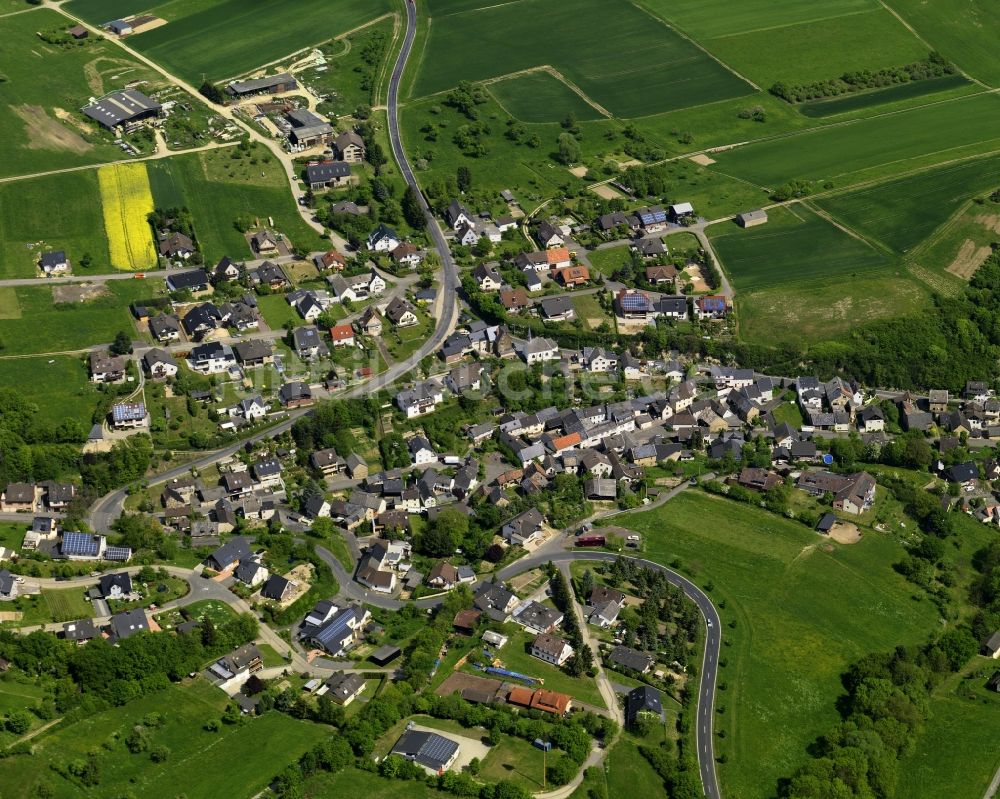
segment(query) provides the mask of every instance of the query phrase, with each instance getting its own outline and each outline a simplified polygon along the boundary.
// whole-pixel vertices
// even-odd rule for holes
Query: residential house
[[[402,242],[395,230],[381,223],[369,236],[366,243],[369,250],[377,252],[390,252],[400,245]]]
[[[545,298],[539,303],[542,317],[547,321],[564,321],[572,319],[575,315],[575,309],[571,298],[563,295]]]
[[[394,297],[385,308],[384,315],[396,328],[403,328],[413,326],[419,323],[419,319],[410,303],[405,300],[398,297]]]
[[[181,326],[178,317],[174,315],[160,314],[150,318],[147,324],[151,335],[160,343],[167,343],[181,340]]]
[[[433,411],[435,407],[443,402],[443,391],[440,385],[435,381],[425,381],[414,385],[412,388],[398,392],[396,396],[397,406],[406,414],[407,418],[413,418]]]
[[[191,369],[203,374],[214,374],[227,371],[236,365],[236,359],[234,351],[229,345],[218,342],[210,342],[194,347],[189,356],[189,365]]]
[[[501,530],[501,535],[509,544],[514,545],[524,546],[537,540],[541,537],[544,525],[544,518],[538,508],[529,508],[504,524]]]
[[[329,356],[329,350],[322,338],[319,329],[312,325],[295,328],[292,332],[293,345],[298,357],[308,360]]]
[[[588,268],[583,265],[576,265],[559,268],[552,271],[552,275],[555,280],[566,288],[573,288],[585,285],[590,281],[590,274]]]
[[[113,383],[122,381],[125,377],[126,367],[126,359],[120,356],[112,356],[104,349],[90,352],[89,360],[90,381],[97,383]]]
[[[532,656],[554,665],[561,666],[573,655],[574,650],[566,640],[560,637],[546,633],[542,633],[536,636],[532,642],[530,652]]]
[[[39,259],[39,267],[44,274],[49,275],[54,275],[63,274],[69,271],[70,267],[70,261],[63,250],[43,252]]]
[[[144,368],[151,378],[155,380],[161,380],[176,376],[179,369],[177,362],[167,351],[157,348],[153,348],[145,353],[142,360]]]
[[[309,163],[305,169],[305,183],[314,191],[347,184],[351,179],[351,173],[350,166],[344,161],[325,161]]]
[[[166,280],[167,289],[172,292],[189,291],[196,293],[204,291],[209,288],[210,282],[207,272],[203,269],[197,269],[193,270],[180,272],[170,272]]]
[[[566,241],[561,231],[554,225],[547,221],[543,221],[539,225],[535,232],[535,236],[540,245],[543,249],[560,248],[564,246]]]

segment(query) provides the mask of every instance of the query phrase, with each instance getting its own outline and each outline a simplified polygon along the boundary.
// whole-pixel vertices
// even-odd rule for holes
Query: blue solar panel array
[[[131,555],[131,550],[129,547],[111,546],[107,546],[104,553],[104,558],[107,560],[118,561],[126,561],[130,559]]]
[[[630,311],[639,312],[647,310],[649,306],[649,300],[645,295],[638,293],[630,293],[624,295],[621,299],[621,307],[626,311]]]
[[[63,534],[62,551],[64,555],[72,555],[84,557],[98,557],[100,552],[101,537],[86,533],[76,532],[67,532]]]
[[[638,209],[637,214],[640,219],[641,223],[645,226],[656,223],[665,223],[667,220],[667,214],[664,209],[657,207]]]
[[[112,406],[112,417],[114,422],[133,421],[140,421],[144,419],[146,415],[146,409],[144,403],[123,403]]]

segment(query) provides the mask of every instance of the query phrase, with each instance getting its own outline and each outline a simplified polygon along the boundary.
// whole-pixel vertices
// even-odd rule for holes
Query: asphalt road
[[[714,705],[721,641],[720,621],[718,613],[708,596],[696,585],[684,576],[655,562],[640,558],[630,558],[650,569],[664,574],[670,583],[682,589],[698,608],[706,622],[706,637],[697,702],[697,723],[696,736],[699,767],[705,795],[710,799],[721,799],[715,764],[714,739]],[[519,574],[543,566],[549,562],[562,564],[574,561],[615,561],[619,556],[611,553],[591,551],[544,551],[521,559],[499,571],[495,577],[500,581],[506,581]],[[369,591],[354,581],[337,559],[324,547],[317,547],[316,551],[331,568],[341,587],[341,594],[352,600],[391,610],[399,609],[407,603]],[[435,607],[443,603],[441,598],[419,600],[413,604],[425,608]]]
[[[457,300],[458,270],[442,232],[418,186],[401,144],[397,107],[399,83],[411,50],[416,30],[416,14],[412,3],[407,4],[407,28],[403,44],[389,83],[388,106],[389,131],[392,150],[404,178],[409,185],[416,189],[426,216],[429,232],[442,263],[441,289],[438,293],[437,321],[432,335],[406,360],[397,363],[365,383],[337,394],[336,398],[349,398],[368,395],[390,386],[407,374],[425,357],[436,352],[453,329],[457,318]],[[148,478],[149,485],[159,484],[187,474],[193,468],[203,468],[235,453],[247,442],[255,442],[276,436],[290,429],[297,419],[311,412],[310,410],[291,411],[288,419],[265,431],[242,439],[222,449],[207,453],[195,460]],[[123,488],[98,499],[88,517],[92,530],[106,532],[121,513],[127,493]]]

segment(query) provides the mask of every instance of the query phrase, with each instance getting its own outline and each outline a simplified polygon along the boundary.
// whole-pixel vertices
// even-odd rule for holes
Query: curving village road
[[[392,152],[407,184],[415,190],[425,214],[429,234],[441,260],[441,287],[435,331],[410,358],[394,365],[368,382],[341,393],[339,397],[353,397],[386,388],[406,374],[425,357],[435,352],[453,328],[457,317],[458,271],[442,231],[418,185],[403,148],[398,119],[398,97],[400,85],[416,34],[416,9],[412,0],[406,0],[407,22],[404,40],[393,69],[388,88],[388,130]],[[711,799],[721,799],[715,765],[714,742],[714,702],[721,641],[719,614],[708,596],[686,577],[657,563],[639,558],[631,558],[646,567],[664,574],[670,583],[680,588],[696,604],[706,623],[706,637],[697,702],[696,738],[699,767],[705,795]],[[291,428],[296,420],[311,411],[290,412],[288,419],[265,431],[240,440],[225,448],[208,453],[193,461],[158,474],[149,480],[151,484],[161,483],[213,463],[236,452],[246,443],[273,437]],[[544,549],[502,569],[496,575],[496,579],[504,580],[548,563],[567,564],[572,561],[613,561],[620,556],[609,553],[578,551],[550,551]],[[317,546],[317,552],[330,567],[340,584],[342,596],[387,609],[399,609],[404,603],[372,594],[356,583],[340,562],[325,548]],[[121,512],[126,495],[124,488],[103,497],[92,507],[91,520],[95,530],[105,530]],[[430,598],[415,602],[418,607],[432,608],[442,603],[442,598]]]

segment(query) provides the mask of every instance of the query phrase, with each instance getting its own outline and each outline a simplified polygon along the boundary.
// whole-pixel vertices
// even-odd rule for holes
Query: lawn
[[[86,601],[82,587],[57,590],[43,590],[41,596],[48,608],[49,614],[53,622],[71,621],[76,619],[89,618],[94,616],[91,603]]]
[[[56,425],[64,420],[77,421],[85,431],[89,428],[95,406],[100,395],[88,378],[87,368],[82,359],[74,356],[53,356],[49,357],[15,358],[0,358],[0,385],[17,386],[18,393],[38,408],[38,419]],[[1,328],[5,321],[0,320]]]
[[[1000,98],[987,93],[801,132],[794,135],[749,144],[717,155],[718,164],[712,168],[773,189],[791,179],[811,181],[832,181],[838,186],[849,186],[863,179],[881,177],[991,151],[1000,148]]]
[[[287,0],[281,3],[247,3],[242,0],[172,0],[158,4],[133,0],[73,0],[66,9],[96,24],[139,11],[155,14],[168,20],[168,24],[128,38],[128,45],[165,67],[170,72],[199,86],[205,78],[215,81],[231,78],[342,34],[390,11],[392,7],[388,0],[340,0],[333,6],[325,0]]]
[[[980,204],[973,201],[910,252],[908,260],[913,262],[910,268],[920,277],[930,279],[936,290],[945,295],[959,291],[963,280],[967,280],[990,253],[990,246],[997,241],[996,220],[1000,212],[1000,205],[989,202]]]
[[[432,21],[412,93],[417,97],[450,89],[461,79],[481,80],[549,64],[615,116],[635,117],[749,94],[752,87],[687,40],[639,8],[621,0],[608,3],[597,0],[579,0],[570,6],[555,0],[524,0],[515,4],[504,4],[461,10],[445,2],[432,5]],[[628,42],[628,48],[608,45],[615,42]]]
[[[996,41],[1000,31],[1000,6],[992,0],[962,0],[958,2],[940,2],[930,3],[925,0],[890,0],[886,4],[898,13],[938,50],[974,77],[995,86],[1000,82],[1000,63],[996,56]]]
[[[627,244],[623,244],[618,246],[595,250],[586,254],[592,268],[609,278],[621,265],[631,262],[631,253]]]
[[[37,177],[0,185],[0,278],[30,278],[38,275],[37,261],[41,252],[52,249],[65,251],[75,274],[106,274],[111,271],[107,236],[105,232],[96,169]],[[92,263],[86,269],[80,262],[88,254]],[[78,202],[65,202],[67,197],[78,198]]]
[[[73,351],[99,344],[111,343],[118,332],[123,330],[132,335],[134,331],[128,307],[131,301],[150,298],[152,285],[141,281],[128,280],[107,282],[102,296],[83,302],[56,305],[53,300],[53,288],[48,286],[17,287],[15,291],[20,318],[0,318],[0,339],[4,344],[3,354],[11,355]]]
[[[796,429],[800,428],[804,420],[797,401],[793,400],[779,404],[771,413],[777,423],[787,423]]]
[[[600,304],[598,300],[598,295],[594,294],[585,294],[587,295],[572,296],[572,301],[574,309],[578,318],[582,319],[589,329],[595,329],[605,322],[612,323],[609,315]]]
[[[511,628],[512,634],[509,641],[498,654],[504,668],[533,677],[544,679],[544,687],[548,690],[569,694],[581,702],[598,707],[604,707],[604,702],[593,678],[587,677],[574,678],[569,676],[559,668],[530,655],[527,650],[534,636],[516,626]],[[482,673],[469,667],[470,673]]]
[[[328,734],[328,729],[273,712],[234,726],[224,725],[219,732],[206,732],[202,726],[208,719],[218,718],[225,704],[225,695],[202,680],[182,687],[176,686],[146,696],[124,706],[100,712],[39,738],[32,756],[13,756],[0,762],[0,775],[9,799],[27,799],[38,795],[38,785],[48,784],[51,797],[102,797],[130,792],[147,797],[172,797],[182,793],[190,799],[208,799],[225,793],[237,796],[251,796],[264,789],[275,774]],[[167,745],[171,754],[166,762],[153,764],[148,753],[130,754],[123,743],[126,732],[151,712],[162,715],[163,726],[149,730],[153,746]],[[91,750],[97,751],[101,778],[99,786],[88,788],[66,779],[50,768],[84,756]],[[267,741],[268,758],[259,758],[261,741]]]
[[[814,286],[871,276],[892,267],[893,260],[865,242],[855,238],[806,207],[799,205],[793,208],[771,210],[767,224],[745,230],[732,223],[713,225],[708,230],[712,243],[729,278],[740,293],[768,289],[789,284]]]
[[[121,149],[113,145],[112,140],[78,112],[91,98],[122,87],[127,81],[156,79],[155,73],[132,59],[111,43],[91,38],[80,44],[61,47],[43,42],[36,32],[66,29],[67,18],[53,10],[39,9],[32,12],[0,18],[0,35],[4,41],[3,102],[0,112],[0,138],[4,143],[4,157],[0,170],[0,176],[17,175],[109,161],[125,157]]]
[[[251,257],[251,252],[242,230],[268,225],[268,218],[274,219],[274,230],[282,234],[294,245],[311,250],[323,248],[323,239],[301,219],[289,189],[287,178],[279,162],[263,148],[254,146],[248,152],[238,148],[227,148],[150,162],[148,169],[155,202],[160,207],[169,207],[181,200],[191,210],[197,236],[206,261],[214,263],[225,255],[239,259]]]
[[[489,89],[501,105],[515,117],[524,122],[538,123],[563,121],[570,113],[580,120],[593,120],[603,116],[595,108],[574,92],[564,83],[546,71],[538,71],[509,78],[490,84]]]
[[[501,743],[491,748],[489,754],[483,759],[479,778],[494,782],[506,780],[522,786],[531,792],[543,790],[543,752],[528,741],[510,736],[505,736]],[[556,758],[561,755],[554,751],[549,754],[549,758]]]
[[[659,509],[618,518],[615,522],[643,533],[647,557],[666,564],[680,560],[680,568],[709,589],[715,601],[725,600],[721,681],[729,686],[718,694],[717,704],[727,710],[716,721],[727,734],[717,742],[728,761],[718,767],[728,794],[750,799],[773,796],[778,778],[789,775],[808,759],[807,747],[837,722],[836,699],[844,692],[839,677],[854,659],[896,644],[920,643],[936,626],[937,613],[928,600],[914,600],[912,587],[891,568],[903,553],[896,541],[869,532],[860,544],[842,547],[820,539],[805,527],[762,510],[696,492],[686,492]]]
[[[1000,157],[993,156],[945,166],[859,190],[818,200],[816,204],[865,236],[879,240],[898,253],[905,253],[916,247],[959,210],[963,203],[975,196],[988,193],[1000,187]]]
[[[295,308],[288,303],[282,294],[271,294],[258,297],[258,307],[261,314],[270,328],[274,330],[279,330],[289,321],[297,326],[305,323]]]

